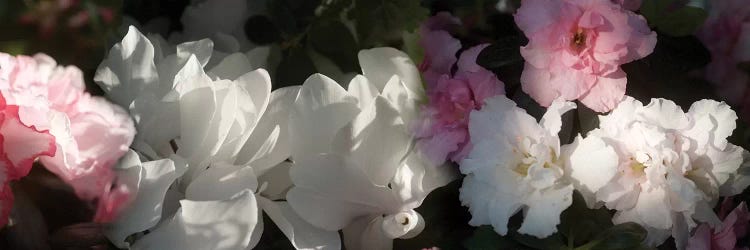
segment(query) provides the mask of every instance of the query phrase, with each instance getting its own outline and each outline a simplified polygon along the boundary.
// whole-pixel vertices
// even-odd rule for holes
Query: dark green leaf
[[[260,45],[264,45],[274,43],[281,41],[281,37],[279,31],[274,24],[268,17],[261,15],[257,15],[249,18],[245,23],[244,28],[249,40],[256,44]]]
[[[482,226],[475,229],[473,235],[464,241],[463,245],[466,249],[473,250],[483,250],[516,249],[527,249],[527,248],[511,240],[506,237],[502,237],[493,230],[492,226]]]
[[[595,209],[589,209],[580,193],[576,191],[573,195],[573,202],[561,215],[561,222],[558,226],[558,231],[566,237],[568,242],[571,243],[575,246],[588,242],[599,233],[612,226],[611,217],[609,213],[605,208]],[[570,242],[571,238],[575,242]],[[579,106],[578,109],[583,108]]]
[[[645,238],[647,233],[645,229],[636,223],[629,222],[627,223],[616,225],[606,230],[597,236],[594,240],[583,246],[576,248],[578,250],[625,250],[642,248],[642,243]]]
[[[694,33],[703,23],[707,17],[707,13],[703,9],[687,5],[683,2],[674,0],[648,0],[643,2],[640,11],[648,21],[650,26],[666,34],[673,36],[686,36]]]
[[[290,49],[285,57],[281,60],[276,74],[276,78],[280,86],[288,86],[301,84],[311,75],[317,72],[313,63],[306,51],[301,47],[296,47]]]
[[[542,239],[532,236],[524,234],[519,233],[515,230],[509,232],[509,234],[512,238],[512,239],[521,244],[530,247],[534,249],[551,250],[564,249],[565,245],[559,233],[556,233],[548,237]]]
[[[267,6],[271,21],[276,25],[282,35],[287,39],[289,39],[305,31],[305,30],[315,18],[315,10],[320,3],[320,0],[269,0]]]
[[[313,25],[308,37],[313,48],[322,55],[332,60],[344,72],[359,72],[357,53],[358,53],[358,46],[355,39],[350,31],[344,24],[339,21],[323,21]]]
[[[520,48],[524,43],[523,39],[516,37],[511,37],[499,40],[481,51],[477,58],[477,63],[483,67],[489,69],[494,69],[524,61],[520,53]]]
[[[429,11],[420,5],[420,1],[394,0],[382,0],[378,1],[368,0],[355,0],[353,9],[349,13],[349,17],[356,22],[356,27],[359,39],[363,45],[368,46],[382,42],[382,41],[394,38],[399,39],[403,31],[410,31],[415,30],[422,21],[427,18]]]

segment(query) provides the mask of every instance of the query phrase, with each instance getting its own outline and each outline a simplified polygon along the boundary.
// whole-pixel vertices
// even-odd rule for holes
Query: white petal
[[[557,226],[560,221],[560,215],[562,211],[569,207],[572,203],[572,197],[573,185],[568,185],[563,187],[547,189],[540,192],[533,192],[527,199],[525,203],[528,207],[524,217],[524,221],[518,232],[535,236],[539,238],[544,238],[552,234],[557,231]]]
[[[577,189],[582,189],[589,193],[594,193],[607,184],[614,178],[617,173],[618,161],[619,157],[612,146],[608,145],[599,137],[590,134],[587,138],[581,139],[580,135],[575,139],[566,167]]]
[[[394,105],[401,115],[403,120],[407,127],[412,127],[412,123],[418,116],[419,97],[415,96],[414,94],[410,93],[403,81],[395,74],[387,83],[381,95],[385,97],[388,101]]]
[[[341,241],[337,231],[329,231],[317,228],[303,220],[291,209],[287,202],[274,202],[265,198],[259,197],[258,202],[263,210],[287,237],[296,249],[341,249]]]
[[[212,55],[214,44],[210,39],[202,39],[200,40],[187,42],[180,44],[176,46],[176,54],[180,61],[187,60],[187,58],[191,56],[195,56],[199,61],[202,68],[209,62]]]
[[[337,131],[351,121],[360,110],[357,106],[357,100],[331,79],[322,75],[316,74],[309,77],[302,86],[296,99],[294,111],[290,116],[289,127],[290,138],[295,138],[295,143],[292,144],[291,151],[293,157],[299,158],[312,154],[328,152],[331,143]]]
[[[554,100],[545,113],[539,122],[543,128],[545,128],[552,136],[556,136],[561,129],[562,123],[561,117],[565,113],[576,108],[575,103],[567,102],[560,98]]]
[[[369,105],[379,94],[379,90],[373,85],[369,82],[367,78],[362,75],[356,75],[350,82],[348,86],[347,92],[358,99],[358,108],[363,109]]]
[[[682,108],[670,100],[659,98],[654,98],[648,105],[643,108],[639,118],[642,120],[659,125],[661,127],[669,129],[684,129],[690,124],[687,116],[682,109]]]
[[[743,192],[750,184],[750,154],[747,150],[741,149],[743,161],[740,167],[736,170],[736,174],[734,174],[727,179],[720,187],[720,194],[723,196],[730,196],[739,194]],[[720,169],[718,166],[713,169]],[[718,176],[720,174],[713,172]]]
[[[294,163],[288,161],[279,163],[278,165],[272,167],[258,177],[258,183],[265,188],[261,192],[263,196],[273,200],[281,200],[285,199],[286,193],[293,185],[289,172]]]
[[[646,225],[659,229],[669,229],[672,225],[670,210],[666,205],[669,202],[664,189],[658,188],[645,188],[640,194],[638,198],[638,203],[635,208],[635,211],[640,218]]]
[[[287,194],[287,200],[294,210],[305,220],[318,227],[329,230],[338,230],[344,227],[357,217],[370,214],[379,214],[397,208],[398,203],[395,196],[390,189],[384,186],[378,186],[372,183],[364,171],[353,162],[334,155],[321,155],[313,157],[306,158],[304,162],[299,161],[295,162],[295,166],[291,169],[290,174],[295,185]]]
[[[249,164],[251,161],[253,166],[260,175],[264,172],[264,168],[269,168],[290,157],[291,153],[292,142],[289,133],[289,116],[292,111],[294,103],[300,88],[299,86],[294,86],[277,89],[272,92],[268,106],[249,138],[238,154],[236,164]],[[270,136],[277,133],[276,137]],[[269,145],[269,147],[263,147],[263,145]]]
[[[689,117],[690,115],[695,121],[709,115],[714,126],[713,128],[709,130],[713,136],[713,145],[722,150],[727,144],[726,138],[730,136],[736,127],[737,114],[725,103],[712,100],[704,100],[706,99],[693,103],[688,112]]]
[[[189,184],[185,192],[187,199],[194,201],[227,200],[245,191],[254,192],[258,185],[257,178],[251,167],[245,166],[238,166],[218,164],[214,164],[203,172]]]
[[[154,48],[150,41],[134,27],[130,26],[126,35],[120,43],[113,46],[106,58],[98,67],[94,79],[102,88],[114,102],[123,107],[127,107],[146,86],[157,83],[159,78],[154,61]]]
[[[227,56],[218,64],[209,70],[209,74],[217,77],[220,79],[236,80],[235,79],[248,72],[248,70],[252,68],[249,60],[245,54],[239,53],[234,53]]]
[[[381,216],[366,216],[358,219],[352,223],[347,227],[343,229],[344,241],[346,249],[378,250],[393,250],[393,239],[386,236],[382,229],[383,217]]]
[[[133,245],[133,249],[186,250],[222,249],[227,250],[243,249],[249,246],[252,234],[252,230],[258,222],[258,207],[254,195],[249,192],[245,192],[231,200],[219,201],[195,201],[185,200],[181,201],[181,208],[173,219],[163,224],[139,240]]]
[[[362,68],[363,74],[374,85],[381,91],[385,88],[386,83],[390,80],[393,75],[398,75],[410,91],[417,96],[424,96],[424,90],[419,72],[414,64],[405,53],[393,48],[384,47],[365,50],[361,50],[358,55],[360,64]]]
[[[334,140],[334,152],[351,155],[353,161],[363,168],[368,177],[377,185],[385,186],[390,182],[405,156],[411,140],[396,109],[383,96],[378,96],[371,105],[362,110],[352,121],[337,134]]]
[[[407,157],[405,164],[398,168],[393,179],[390,184],[392,189],[397,193],[404,207],[411,209],[419,207],[428,194],[435,189],[443,186],[458,178],[459,175],[454,167],[449,165],[432,166],[416,152],[411,152]]]

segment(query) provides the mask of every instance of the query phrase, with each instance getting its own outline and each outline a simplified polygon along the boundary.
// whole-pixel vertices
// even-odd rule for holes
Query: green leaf
[[[675,0],[648,0],[643,2],[640,11],[648,21],[650,26],[666,34],[673,36],[687,36],[693,34],[703,23],[707,17],[706,11],[698,7],[690,6]]]
[[[312,61],[303,47],[295,47],[288,50],[286,57],[283,58],[279,64],[276,75],[276,79],[280,86],[285,86],[300,85],[311,75],[317,72],[317,71]]]
[[[568,246],[575,246],[588,242],[599,233],[612,226],[611,217],[609,213],[605,208],[595,209],[588,208],[583,198],[579,192],[575,191],[573,195],[573,201],[570,207],[561,213],[561,222],[558,226],[558,231],[566,237],[568,242]]]
[[[477,64],[488,69],[493,69],[503,67],[509,65],[523,62],[523,58],[520,53],[520,48],[524,42],[522,38],[516,37],[509,37],[507,38],[501,39],[492,44],[481,51],[477,58]]]
[[[583,246],[576,248],[576,250],[620,250],[637,249],[642,247],[642,243],[645,238],[647,233],[645,229],[636,223],[630,222],[622,224],[616,225],[604,231],[595,238],[595,239]]]
[[[344,72],[359,72],[357,53],[358,53],[358,46],[354,37],[348,28],[342,22],[337,21],[324,21],[314,24],[309,33],[308,38],[313,48],[322,55],[332,60]]]
[[[509,232],[509,234],[516,242],[534,249],[553,250],[566,248],[561,236],[559,233],[552,234],[551,236],[541,239],[534,236],[519,233],[515,230]]]
[[[464,241],[463,245],[466,249],[473,250],[485,250],[508,249],[529,249],[513,241],[496,233],[491,226],[482,226],[475,229],[473,235]]]
[[[370,0],[355,0],[353,9],[349,13],[349,18],[353,19],[356,23],[356,27],[360,43],[368,47],[371,45],[379,44],[390,39],[399,39],[403,31],[412,31],[416,29],[423,20],[427,18],[430,11],[420,5],[420,1],[408,0],[382,0],[378,1]]]
[[[403,48],[402,48],[416,65],[420,65],[424,58],[424,49],[419,43],[420,36],[418,32],[409,32],[405,31],[402,36],[403,44]]]

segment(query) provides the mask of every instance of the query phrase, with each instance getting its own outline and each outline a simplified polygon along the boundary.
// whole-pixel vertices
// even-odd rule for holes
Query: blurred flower
[[[708,224],[701,224],[694,232],[692,237],[688,241],[687,250],[704,250],[708,249],[715,250],[734,250],[743,248],[736,248],[738,238],[746,238],[748,227],[750,223],[750,213],[745,202],[741,202],[737,207],[727,214],[732,207],[733,203],[731,198],[725,198],[720,209],[720,217],[723,220],[721,226],[712,229]]]
[[[214,51],[212,41],[207,39],[171,46],[159,36],[146,37],[132,26],[123,40],[114,46],[97,70],[95,80],[114,101],[128,109],[140,132],[133,145],[134,150],[122,159],[118,167],[118,175],[136,188],[132,206],[124,210],[106,233],[116,246],[140,249],[242,249],[255,247],[263,231],[263,211],[270,217],[298,249],[316,246],[336,247],[337,234],[317,229],[299,218],[282,199],[291,185],[288,174],[290,145],[286,124],[289,108],[297,94],[299,87],[282,88],[271,92],[271,83],[268,73],[261,67],[266,60],[263,47],[246,53],[221,54]],[[137,234],[148,229],[147,235]],[[137,236],[126,242],[131,235]]]
[[[524,210],[524,220],[518,232],[542,238],[546,237],[556,232],[560,219],[560,213],[572,204],[573,187],[564,177],[558,134],[561,128],[561,115],[575,108],[575,104],[558,99],[553,102],[539,123],[511,100],[502,95],[487,99],[486,104],[481,110],[473,111],[469,123],[469,130],[474,147],[466,158],[460,163],[461,172],[467,175],[460,190],[460,199],[463,205],[468,206],[473,218],[468,223],[473,226],[492,225],[497,234],[506,235],[508,231],[508,220],[520,210]]]
[[[648,230],[647,243],[652,246],[660,245],[670,234],[674,237],[678,249],[684,248],[690,231],[699,221],[714,226],[721,222],[710,207],[722,196],[739,195],[750,183],[750,178],[744,175],[748,166],[744,162],[748,155],[747,151],[726,141],[735,128],[736,114],[725,104],[710,100],[702,100],[694,103],[686,114],[675,102],[663,99],[654,99],[646,106],[631,97],[627,97],[608,115],[599,117],[600,127],[588,133],[585,139],[578,138],[569,146],[565,146],[563,155],[570,155],[566,165],[577,189],[582,193],[590,207],[602,202],[609,208],[617,211],[613,218],[614,223],[636,222]]]
[[[89,23],[91,18],[91,13],[83,5],[80,0],[42,0],[29,7],[31,8],[19,17],[19,22],[28,25],[37,25],[38,27],[40,36],[45,37],[51,36],[54,32],[59,22],[65,22],[60,19],[67,18],[67,26],[70,28],[80,28]],[[96,6],[94,12],[103,22],[108,23],[114,21],[114,14],[111,8]],[[73,13],[71,16],[69,13]]]
[[[711,53],[712,60],[706,67],[706,79],[715,85],[718,95],[723,99],[734,105],[740,105],[747,100],[748,85],[750,81],[748,73],[737,67],[740,62],[750,62],[750,6],[743,0],[710,1],[709,15],[704,24],[697,32],[698,37]]]
[[[71,66],[66,67],[58,66],[52,58],[39,53],[33,57],[23,56],[14,57],[6,54],[0,54],[0,91],[6,98],[7,103],[19,106],[19,117],[25,125],[49,131],[55,138],[56,154],[39,158],[45,167],[73,187],[78,196],[87,201],[94,201],[109,193],[113,185],[118,185],[112,171],[112,167],[127,150],[135,133],[132,121],[123,110],[100,97],[94,97],[85,92],[82,73],[78,68]],[[127,187],[116,187],[119,195],[126,195]],[[112,204],[111,209],[118,209]]]
[[[461,43],[447,32],[448,26],[458,25],[459,21],[445,12],[441,12],[427,20],[420,28],[420,44],[425,48],[425,57],[420,69],[426,81],[428,102],[422,109],[419,121],[413,129],[420,148],[429,160],[436,164],[442,164],[448,159],[457,163],[466,156],[471,148],[471,144],[468,132],[469,113],[482,107],[486,98],[505,93],[503,83],[491,72],[476,64],[477,55],[489,45],[484,44],[473,47],[461,53],[455,74],[451,73],[451,69],[456,62],[456,53],[461,47]]]
[[[24,124],[21,120],[18,106],[6,103],[4,92],[0,94],[0,228],[6,225],[13,205],[13,194],[9,182],[15,180],[19,179],[27,175],[37,157],[44,156],[51,156],[55,155],[54,137],[46,130],[42,131],[31,125]]]
[[[656,43],[656,33],[650,30],[645,19],[641,16],[624,9],[620,5],[605,1],[565,0],[524,0],[515,17],[516,23],[528,38],[529,43],[521,48],[521,53],[526,61],[521,78],[522,89],[543,106],[549,106],[554,99],[561,97],[567,100],[580,100],[583,104],[597,112],[606,112],[612,109],[624,98],[627,80],[625,72],[621,70],[620,65],[645,57],[653,51]]]
[[[300,217],[315,226],[333,232],[343,230],[346,249],[392,249],[393,239],[414,237],[424,229],[424,220],[415,210],[432,190],[446,184],[456,177],[447,169],[431,165],[414,152],[411,146],[413,141],[407,130],[408,125],[416,116],[416,103],[424,97],[418,93],[422,92],[418,70],[403,52],[390,48],[377,48],[360,51],[359,56],[364,75],[358,75],[348,84],[348,91],[326,76],[316,74],[308,78],[302,86],[290,117],[290,133],[295,142],[292,146],[292,157],[294,164],[290,172],[294,187],[287,193],[287,201]]]

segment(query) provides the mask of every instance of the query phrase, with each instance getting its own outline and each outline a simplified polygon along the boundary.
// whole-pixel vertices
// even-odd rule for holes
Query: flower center
[[[579,28],[573,35],[571,43],[571,47],[574,51],[579,52],[580,52],[585,48],[586,44],[586,34],[584,30]]]

